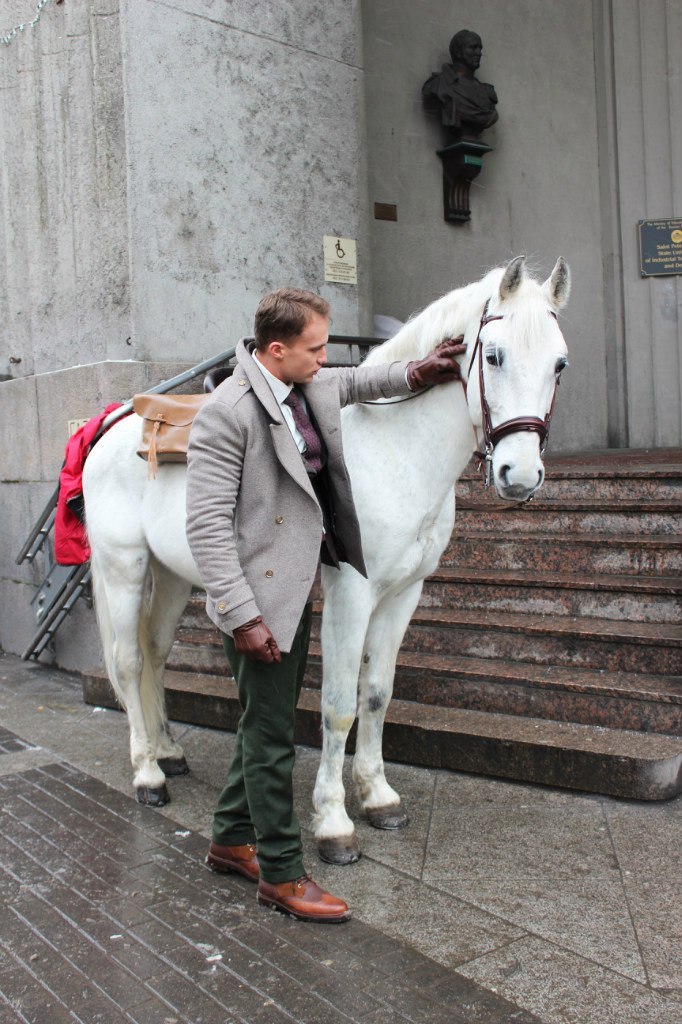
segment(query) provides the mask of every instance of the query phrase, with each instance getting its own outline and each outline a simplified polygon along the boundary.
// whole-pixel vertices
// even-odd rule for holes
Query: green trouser
[[[293,806],[294,726],[296,709],[306,664],[312,616],[312,604],[306,604],[290,651],[282,654],[281,663],[263,663],[249,659],[238,653],[230,636],[223,634],[223,645],[236,681],[242,714],[237,730],[235,747],[226,785],[219,798],[214,817],[213,842],[228,846],[256,842],[261,876],[273,885],[304,875],[300,827]]]

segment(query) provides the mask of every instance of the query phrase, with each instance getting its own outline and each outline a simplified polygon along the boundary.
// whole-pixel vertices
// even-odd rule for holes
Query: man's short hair
[[[255,315],[254,334],[257,349],[263,351],[272,340],[286,341],[300,334],[315,313],[328,318],[330,313],[331,306],[324,298],[306,290],[294,288],[281,288],[266,295],[261,299]]]

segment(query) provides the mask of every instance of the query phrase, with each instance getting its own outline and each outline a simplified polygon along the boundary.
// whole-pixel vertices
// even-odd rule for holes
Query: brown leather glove
[[[463,343],[463,334],[455,339],[447,339],[439,344],[426,358],[418,361],[413,361],[408,364],[407,373],[408,384],[412,390],[417,391],[427,387],[455,380],[461,379],[460,367],[455,361],[455,357],[466,353],[466,347]]]
[[[267,663],[281,663],[281,654],[276,641],[269,629],[263,621],[262,616],[257,617],[238,627],[233,630],[233,638],[236,650],[249,659]]]

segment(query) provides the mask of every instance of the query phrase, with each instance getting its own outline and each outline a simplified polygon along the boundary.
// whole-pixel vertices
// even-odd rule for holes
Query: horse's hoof
[[[354,835],[347,837],[321,838],[317,842],[318,854],[321,860],[327,863],[338,865],[345,865],[356,863],[362,856],[356,836]]]
[[[402,828],[408,825],[409,821],[409,817],[400,804],[382,807],[366,808],[365,813],[369,824],[375,828],[386,830],[393,830]]]
[[[156,807],[160,807],[170,802],[170,796],[165,784],[160,787],[155,787],[139,786],[136,790],[136,800],[141,804]]]
[[[159,758],[157,761],[159,767],[163,772],[166,777],[173,777],[187,775],[190,771],[188,764],[184,756],[179,758]]]

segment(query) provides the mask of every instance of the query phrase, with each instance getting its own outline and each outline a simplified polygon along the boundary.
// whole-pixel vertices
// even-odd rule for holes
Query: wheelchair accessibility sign
[[[328,235],[323,237],[324,271],[324,281],[347,284],[357,284],[356,243],[354,239],[344,238]]]

